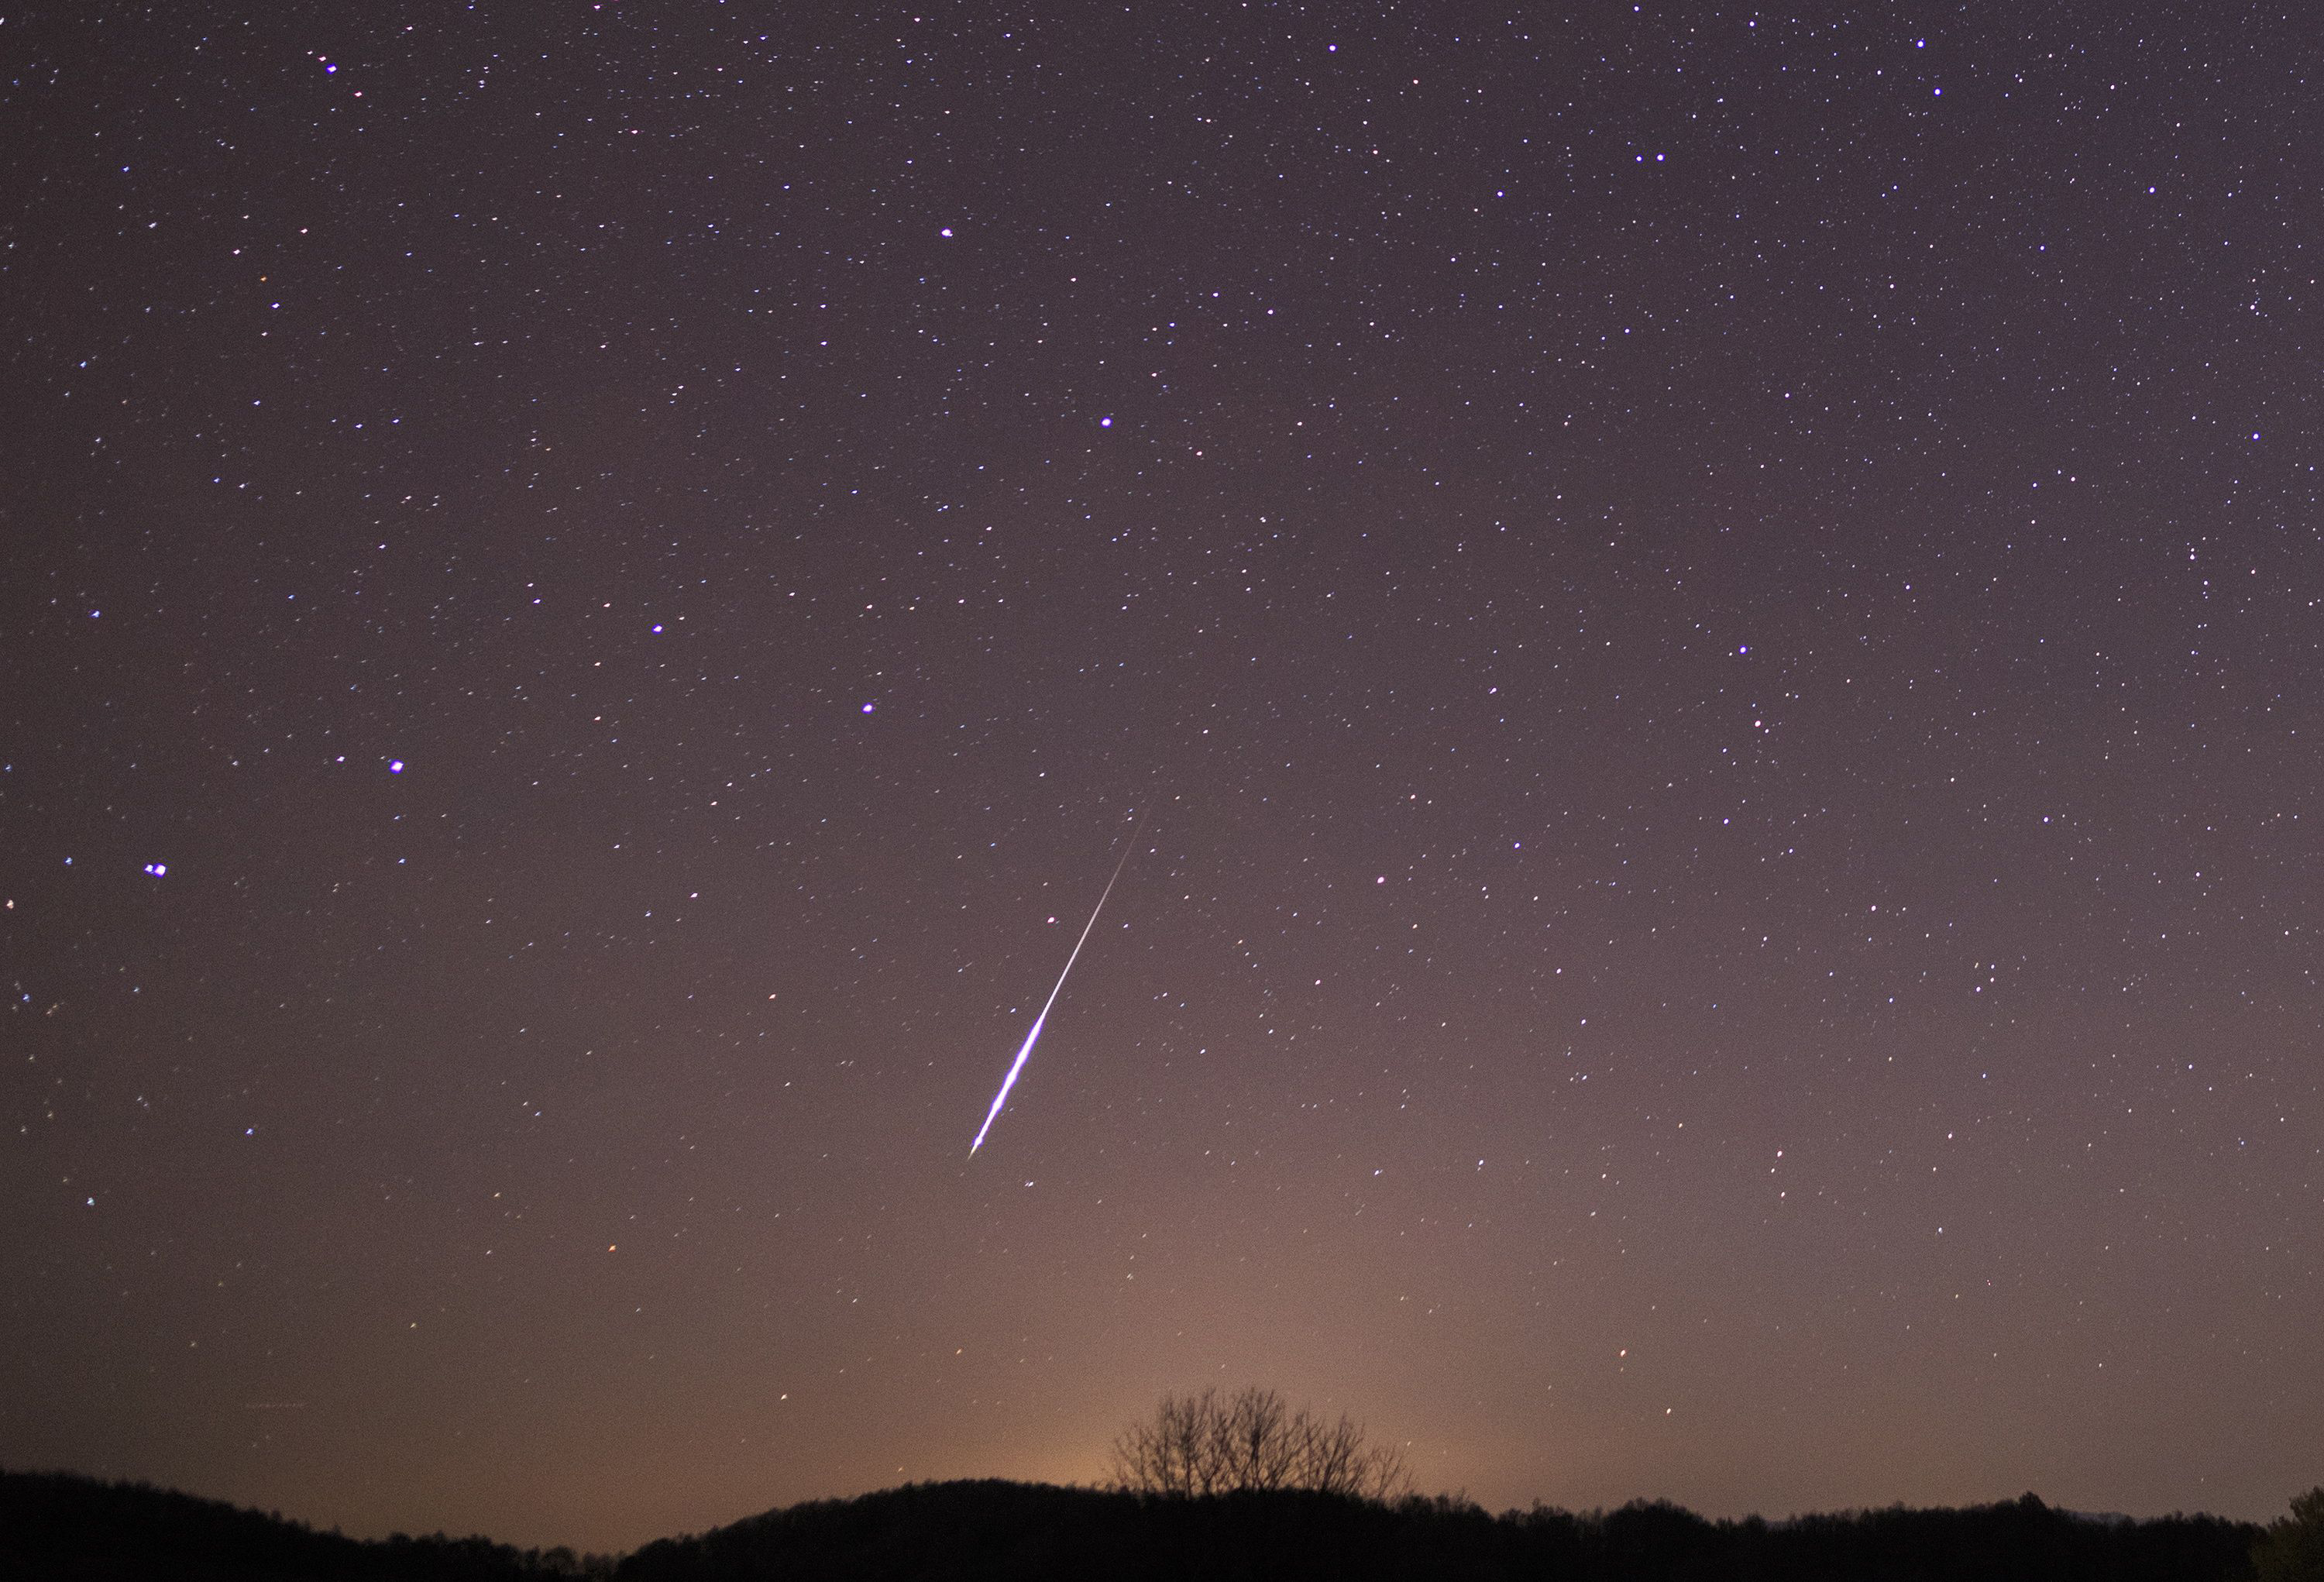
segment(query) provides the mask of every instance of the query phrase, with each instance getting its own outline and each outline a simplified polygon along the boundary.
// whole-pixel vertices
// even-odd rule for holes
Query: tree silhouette
[[[2292,1499],[2290,1515],[2271,1523],[2264,1537],[2254,1547],[2254,1565],[2260,1582],[2324,1582],[2324,1485]]]
[[[1151,1419],[1133,1423],[1117,1439],[1112,1450],[1113,1484],[1129,1492],[1183,1496],[1296,1489],[1385,1502],[1408,1491],[1411,1483],[1401,1451],[1369,1442],[1365,1430],[1344,1415],[1327,1423],[1303,1406],[1293,1411],[1276,1390],[1250,1385],[1228,1396],[1208,1387],[1198,1394],[1166,1394]]]

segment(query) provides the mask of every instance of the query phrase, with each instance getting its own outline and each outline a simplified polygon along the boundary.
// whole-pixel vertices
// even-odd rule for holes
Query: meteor
[[[983,1122],[972,1143],[969,1152],[971,1157],[977,1152],[1003,1107],[1041,1032],[1046,1018],[1056,1001],[1111,892],[1131,855],[1143,825],[1142,818],[1129,847],[1125,848],[1050,994],[1030,1028],[1006,1074]]]

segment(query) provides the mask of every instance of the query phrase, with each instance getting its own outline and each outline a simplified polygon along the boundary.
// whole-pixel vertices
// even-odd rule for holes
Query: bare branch
[[[1364,1429],[1344,1415],[1327,1424],[1303,1407],[1294,1411],[1275,1390],[1250,1385],[1228,1397],[1209,1387],[1198,1394],[1165,1396],[1151,1419],[1130,1425],[1114,1443],[1111,1470],[1115,1486],[1137,1492],[1189,1496],[1250,1490],[1305,1489],[1375,1501],[1388,1501],[1409,1491],[1411,1479],[1400,1449],[1370,1444]]]

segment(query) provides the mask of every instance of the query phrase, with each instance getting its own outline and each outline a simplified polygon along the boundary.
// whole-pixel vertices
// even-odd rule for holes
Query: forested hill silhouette
[[[364,1541],[320,1531],[281,1517],[145,1485],[107,1483],[72,1474],[0,1471],[0,1577],[14,1582],[515,1582],[519,1579],[613,1575],[612,1558],[584,1559],[568,1550],[522,1551],[480,1538],[406,1537]]]
[[[2034,1498],[1962,1510],[1891,1510],[1766,1522],[1711,1522],[1665,1502],[1581,1514],[1540,1508],[1495,1516],[1459,1500],[1414,1498],[1389,1504],[1302,1491],[1163,1497],[994,1481],[933,1484],[772,1511],[700,1535],[657,1541],[618,1561],[438,1537],[363,1542],[186,1494],[55,1474],[0,1473],[0,1576],[97,1582],[156,1577],[272,1581],[317,1577],[449,1582],[591,1576],[645,1582],[758,1582],[761,1579],[1046,1578],[1527,1578],[1544,1582],[2222,1582],[2250,1577],[2258,1527],[2200,1515],[2140,1522],[2086,1519],[2054,1510]]]
[[[747,1578],[1521,1578],[1547,1582],[2218,1582],[2250,1577],[2256,1526],[2200,1515],[2136,1522],[2082,1518],[2049,1508],[2037,1498],[1961,1510],[1892,1510],[1796,1519],[1713,1522],[1665,1502],[1583,1514],[1541,1508],[1494,1516],[1463,1501],[1413,1497],[1392,1505],[1303,1491],[1162,1497],[1001,1482],[921,1485],[848,1500],[794,1505],[696,1537],[653,1542],[621,1562],[623,1582],[742,1582]]]

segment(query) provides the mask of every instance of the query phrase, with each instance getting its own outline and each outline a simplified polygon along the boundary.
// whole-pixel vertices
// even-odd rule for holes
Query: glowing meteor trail
[[[1010,1067],[969,1151],[972,1157],[977,1152],[1003,1107],[1042,1031],[1044,1022],[1109,896],[1134,849],[1144,821],[1142,818],[1130,845],[1126,847],[1052,990]]]

